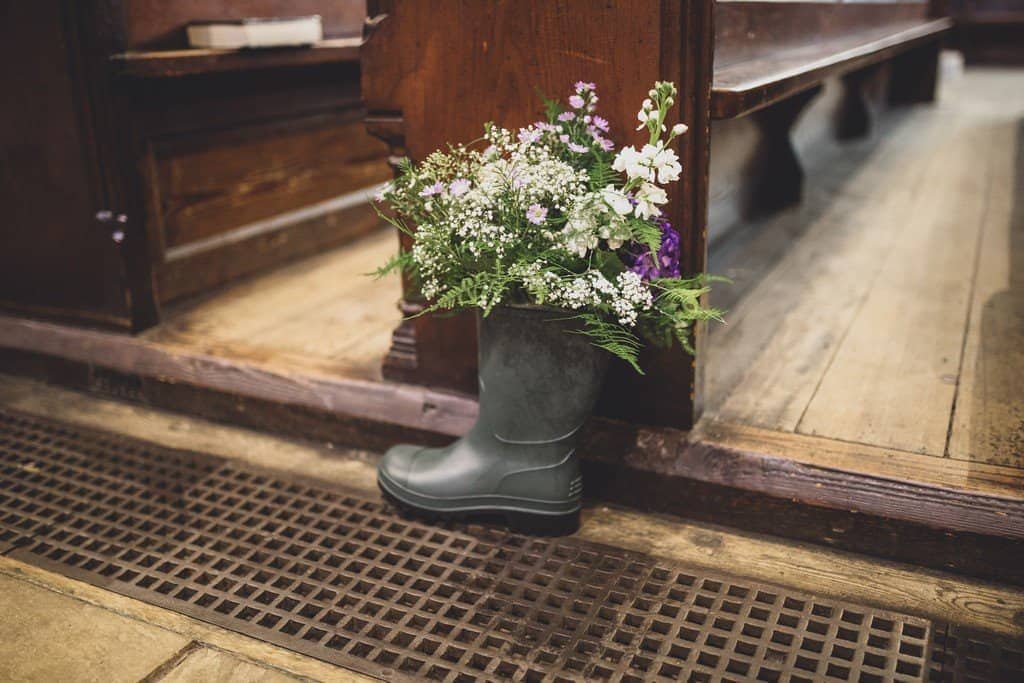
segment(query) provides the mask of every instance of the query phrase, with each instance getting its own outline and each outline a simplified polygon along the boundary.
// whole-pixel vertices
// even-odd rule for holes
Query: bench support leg
[[[892,62],[892,70],[889,85],[888,98],[889,104],[896,105],[930,102],[935,100],[938,75],[938,64],[941,45],[937,40],[909,51],[895,58]]]
[[[805,108],[821,91],[821,86],[816,86],[760,111],[756,112],[753,116],[761,132],[761,148],[758,155],[760,169],[759,180],[751,195],[751,206],[747,208],[749,214],[774,211],[799,202],[802,195],[804,172],[792,144],[790,132],[798,117]]]
[[[862,70],[848,73],[842,78],[843,92],[842,102],[838,114],[835,131],[836,137],[841,140],[852,140],[867,136],[871,128],[871,113],[865,90],[868,80],[875,74],[875,70]]]

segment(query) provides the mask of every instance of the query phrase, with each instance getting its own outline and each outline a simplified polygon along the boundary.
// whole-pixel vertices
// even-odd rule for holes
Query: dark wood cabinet
[[[127,326],[132,317],[132,305],[122,260],[127,226],[111,211],[122,190],[119,174],[102,138],[108,125],[104,112],[93,105],[89,37],[81,31],[80,14],[70,6],[49,2],[3,2],[1,17],[5,35],[0,44],[0,75],[5,99],[0,122],[0,187],[5,211],[0,231],[0,301],[6,307],[113,326]]]
[[[3,2],[4,58],[0,74],[7,101],[1,115],[0,192],[8,215],[0,230],[0,305],[7,310],[125,329],[142,329],[159,321],[161,304],[210,289],[245,274],[352,239],[379,225],[368,200],[369,188],[387,179],[386,145],[365,133],[359,87],[359,49],[365,2],[241,0],[236,2],[127,0],[81,1]],[[314,47],[257,51],[188,50],[184,27],[193,19],[321,14],[326,40]]]

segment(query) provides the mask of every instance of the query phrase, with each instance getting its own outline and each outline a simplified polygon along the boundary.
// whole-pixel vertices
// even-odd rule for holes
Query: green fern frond
[[[638,374],[644,374],[638,363],[640,350],[642,345],[638,337],[618,323],[610,321],[596,314],[590,313],[583,313],[573,317],[584,323],[584,328],[576,333],[590,337],[591,344],[608,352],[628,363]]]

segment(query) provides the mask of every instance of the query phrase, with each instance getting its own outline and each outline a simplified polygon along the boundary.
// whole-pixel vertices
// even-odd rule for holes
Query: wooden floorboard
[[[862,166],[836,186],[834,167],[810,176],[808,201],[801,207],[763,222],[745,236],[747,250],[762,250],[766,238],[790,239],[788,250],[729,313],[726,326],[713,331],[708,358],[708,416],[723,422],[783,432],[795,432],[912,453],[1024,467],[1024,331],[1019,272],[1024,272],[1020,232],[1018,130],[1024,111],[1024,71],[975,70],[949,75],[936,105],[913,108],[892,123],[870,154],[864,156],[864,142],[851,147]],[[744,265],[744,245],[729,245],[726,259]],[[790,222],[808,220],[802,232]],[[828,185],[831,191],[815,194],[818,185]]]
[[[971,461],[1024,467],[1024,195],[1024,137],[1021,126],[1024,118],[999,124],[993,149],[993,182],[989,187],[978,265],[947,453],[952,458]]]
[[[709,363],[712,375],[721,379],[723,372],[744,373],[730,392],[728,380],[715,379],[724,386],[714,389],[721,419],[793,432],[859,304],[876,275],[895,234],[888,221],[904,213],[923,175],[922,167],[933,154],[919,133],[938,127],[926,118],[909,117],[884,141],[878,151],[849,183],[852,194],[821,199],[828,207],[778,264],[728,318],[726,329],[719,331]],[[874,192],[866,202],[862,195],[868,192]]]
[[[942,134],[933,141],[941,149],[918,192],[907,198],[900,220],[886,221],[886,228],[899,234],[884,257],[883,266],[862,304],[796,429],[803,433],[941,456],[944,452],[964,337],[970,289],[976,263],[976,249],[984,211],[993,137],[990,128],[968,120],[959,125],[946,115]]]
[[[170,310],[166,322],[142,336],[157,343],[169,343],[227,357],[304,365],[350,377],[380,380],[380,365],[390,343],[391,333],[399,322],[400,279],[395,274],[379,280],[366,276],[392,256],[398,245],[393,230],[383,229],[353,243],[250,279]]]

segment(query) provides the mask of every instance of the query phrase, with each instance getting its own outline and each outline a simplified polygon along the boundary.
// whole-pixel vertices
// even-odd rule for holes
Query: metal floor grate
[[[382,504],[317,483],[252,469],[236,463],[0,410],[0,541],[14,557],[368,674],[395,679],[461,681],[495,680],[920,681],[927,675],[932,624],[923,619],[814,597],[744,579],[718,576],[634,552],[571,539],[536,539],[482,526],[436,527],[399,517]]]
[[[935,683],[1021,683],[1024,679],[1024,642],[992,634],[979,632],[956,626],[939,625],[935,628],[929,680]]]

